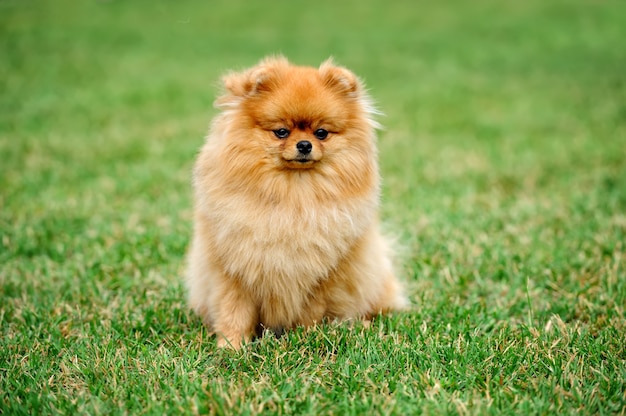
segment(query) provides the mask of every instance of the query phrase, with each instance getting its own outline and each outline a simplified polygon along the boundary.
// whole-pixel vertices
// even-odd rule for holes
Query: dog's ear
[[[218,98],[217,104],[227,104],[235,99],[243,98],[253,96],[259,93],[270,91],[274,88],[279,76],[279,68],[290,64],[284,57],[279,56],[265,59],[256,66],[242,72],[233,72],[226,75],[221,79],[228,94]]]
[[[329,87],[341,93],[351,97],[358,97],[362,88],[360,79],[345,67],[336,66],[333,62],[331,58],[322,63],[319,69],[320,74],[325,84]]]

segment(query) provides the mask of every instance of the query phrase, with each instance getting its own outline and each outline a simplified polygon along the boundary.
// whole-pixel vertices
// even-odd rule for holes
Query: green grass
[[[496,0],[432,2],[388,1],[164,2],[0,0],[0,414],[87,414],[268,413],[281,414],[626,414],[626,6],[618,0],[500,2]],[[371,326],[330,324],[308,331],[298,329],[277,340],[269,336],[246,346],[242,352],[220,351],[185,303],[182,275],[191,226],[190,169],[211,117],[218,76],[228,69],[249,67],[265,55],[281,52],[297,63],[316,65],[330,55],[362,76],[385,114],[379,143],[384,187],[382,218],[390,232],[397,234],[413,312],[375,319]]]

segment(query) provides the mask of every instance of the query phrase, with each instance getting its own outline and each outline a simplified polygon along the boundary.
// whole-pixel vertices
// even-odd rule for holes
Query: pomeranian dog
[[[380,186],[375,135],[374,109],[361,81],[350,71],[328,60],[318,68],[295,66],[282,57],[267,58],[251,69],[226,75],[223,79],[225,91],[215,104],[222,111],[215,119],[194,167],[193,183],[195,195],[194,232],[189,253],[187,283],[190,305],[217,337],[217,346],[238,348],[266,328],[278,333],[299,325],[310,326],[325,320],[358,318],[368,319],[377,314],[404,308],[406,301],[393,270],[391,247],[379,231],[378,213]]]

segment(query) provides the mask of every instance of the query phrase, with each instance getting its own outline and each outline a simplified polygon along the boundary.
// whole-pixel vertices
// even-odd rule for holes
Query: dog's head
[[[375,112],[360,80],[349,70],[335,65],[329,59],[318,68],[295,66],[282,57],[266,59],[256,66],[246,71],[226,75],[223,79],[226,92],[216,101],[216,105],[224,110],[224,117],[228,118],[228,133],[229,147],[256,165],[287,171],[298,170],[333,170],[337,173],[346,171],[358,173],[361,167],[369,167],[375,160],[374,128],[378,126],[372,117]]]

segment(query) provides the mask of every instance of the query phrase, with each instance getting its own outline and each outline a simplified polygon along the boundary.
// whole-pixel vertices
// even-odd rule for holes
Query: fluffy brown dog
[[[278,331],[299,325],[310,326],[325,319],[367,318],[379,313],[404,307],[405,299],[393,272],[390,247],[380,233],[378,224],[379,178],[372,106],[360,80],[351,72],[328,61],[317,68],[293,66],[285,58],[269,58],[249,70],[224,76],[223,80],[226,91],[215,103],[223,111],[215,120],[194,168],[195,212],[194,235],[190,251],[187,281],[191,306],[218,336],[218,345],[238,348],[261,328],[271,328]]]

